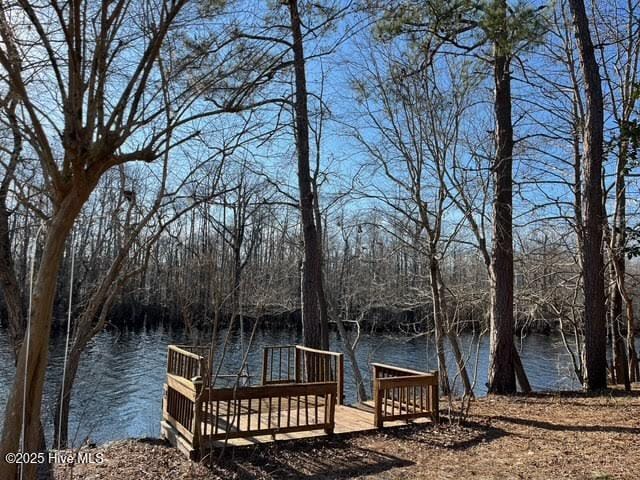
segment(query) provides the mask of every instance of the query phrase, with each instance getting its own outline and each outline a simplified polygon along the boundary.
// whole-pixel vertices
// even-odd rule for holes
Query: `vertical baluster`
[[[281,381],[283,380],[283,348],[279,346],[278,353],[279,353],[278,358],[279,358],[278,365],[278,380]]]
[[[412,387],[413,405],[412,403],[413,409],[413,413],[416,413],[417,411],[417,391],[415,385],[414,387]]]
[[[278,396],[278,400],[277,419],[277,427],[280,428],[281,426],[281,401],[282,397]]]
[[[329,405],[328,398],[328,394],[325,393],[323,397],[324,403],[324,414],[323,416],[324,418],[323,422],[325,426],[328,424],[328,411]]]
[[[393,417],[395,410],[395,388],[392,388],[391,391],[391,397],[392,395],[391,402],[391,414]]]
[[[220,403],[218,399],[216,399],[215,414],[215,418],[214,435],[218,434],[219,427],[220,407]]]
[[[404,390],[404,397],[406,413],[409,414],[410,412],[410,397],[409,388],[407,385]]]
[[[211,435],[212,431],[212,427],[211,423],[212,417],[212,402],[207,400],[205,403],[205,423],[204,421],[206,435]]]
[[[309,425],[309,421],[308,404],[308,395],[305,394],[305,423],[306,421],[305,425]]]
[[[241,400],[236,399],[234,402],[234,416],[237,427],[236,428],[238,432],[242,431],[241,418],[241,404],[242,400],[240,399]]]
[[[406,394],[406,388],[401,386],[400,391],[400,399],[401,412],[400,412],[402,415],[402,410],[404,407],[405,413],[408,413],[408,408]]]
[[[269,377],[270,381],[273,381],[274,379],[273,369],[274,349],[271,349],[270,352],[270,372]]]
[[[183,396],[180,395],[178,396],[180,409],[179,412],[179,420],[184,426],[185,424],[185,411],[186,413],[185,404],[185,400]]]
[[[251,429],[251,423],[252,409],[251,411],[252,404],[252,400],[250,397],[248,400],[247,423],[247,430],[250,431]]]
[[[208,416],[208,409],[207,402],[206,400],[200,403],[200,421],[201,425],[200,428],[200,432],[201,436],[206,436],[207,434]]]
[[[387,393],[386,389],[382,389],[379,394],[380,394],[382,398],[381,405],[380,414],[381,418],[384,418],[387,414],[386,408],[387,404]]]

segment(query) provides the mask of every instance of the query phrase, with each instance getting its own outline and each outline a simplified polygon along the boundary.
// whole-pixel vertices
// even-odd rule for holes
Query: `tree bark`
[[[305,62],[301,24],[297,0],[289,0],[288,4],[290,15],[293,44],[295,79],[295,135],[297,150],[297,155],[299,198],[304,248],[304,253],[302,267],[302,315],[304,344],[310,347],[328,349],[328,327],[326,318],[322,318],[321,311],[322,301],[321,296],[323,280],[319,233],[314,218],[314,195],[310,170],[309,123],[305,66]]]
[[[591,391],[607,388],[606,323],[604,273],[604,263],[602,247],[604,219],[603,208],[602,174],[603,152],[603,99],[600,75],[589,28],[589,22],[583,0],[568,0],[573,16],[574,24],[585,82],[586,102],[586,127],[584,132],[583,167],[584,183],[583,210],[584,221],[583,242],[583,280],[585,312],[584,316],[585,356],[585,388]]]
[[[449,381],[444,348],[444,341],[445,331],[442,312],[441,301],[441,296],[439,290],[440,285],[438,279],[438,268],[437,261],[431,257],[429,264],[429,272],[433,307],[434,325],[436,349],[438,361],[438,366],[440,389],[443,394],[449,395],[451,391]]]
[[[513,304],[514,280],[512,226],[512,181],[513,130],[511,112],[511,92],[510,57],[505,51],[505,46],[496,41],[494,59],[495,105],[496,129],[495,135],[496,149],[493,167],[494,185],[493,220],[493,244],[490,269],[491,283],[490,354],[489,364],[488,389],[490,393],[505,394],[517,393],[514,363],[515,346],[513,341],[514,329]],[[506,25],[506,2],[500,2],[504,13]]]
[[[44,247],[35,284],[31,320],[30,333],[22,344],[18,360],[15,379],[6,406],[0,451],[0,459],[10,452],[38,452],[41,446],[40,423],[40,412],[44,380],[48,357],[48,341],[50,336],[52,312],[57,283],[57,276],[66,240],[75,220],[91,189],[83,188],[69,191],[49,223]],[[17,478],[19,465],[2,462],[0,466],[0,478],[10,480]],[[35,477],[37,464],[24,464],[24,478],[30,479]],[[23,422],[23,399],[25,399],[24,438],[24,449],[19,448]]]

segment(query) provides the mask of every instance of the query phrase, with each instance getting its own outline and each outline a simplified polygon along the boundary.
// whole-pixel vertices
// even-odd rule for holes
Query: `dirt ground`
[[[385,429],[378,433],[277,443],[269,446],[239,448],[225,451],[223,458],[211,467],[190,462],[174,449],[158,440],[131,440],[112,443],[91,451],[104,455],[103,463],[56,467],[56,479],[119,480],[152,480],[277,479],[339,479],[348,478],[401,480],[422,479],[640,479],[640,390],[629,395],[614,391],[601,396],[590,396],[578,393],[550,394],[507,398],[491,397],[474,401],[468,420],[464,426],[451,425],[443,415],[442,426],[414,425]]]

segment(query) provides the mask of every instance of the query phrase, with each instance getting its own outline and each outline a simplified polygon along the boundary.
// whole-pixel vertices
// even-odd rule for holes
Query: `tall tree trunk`
[[[450,387],[446,362],[446,358],[444,348],[444,343],[445,329],[441,303],[440,286],[438,279],[438,267],[436,259],[432,257],[429,263],[429,275],[432,297],[434,323],[436,350],[438,361],[439,380],[441,392],[446,395],[450,395]]]
[[[501,42],[496,42],[494,60],[495,104],[496,129],[495,134],[496,149],[493,167],[494,184],[493,221],[493,244],[491,260],[491,308],[490,331],[490,350],[488,386],[489,393],[510,394],[517,392],[514,364],[515,349],[513,339],[514,332],[513,299],[514,278],[512,232],[512,181],[513,130],[511,112],[511,96],[510,57]],[[504,28],[506,33],[506,2],[502,0],[499,4],[504,16]]]
[[[57,283],[57,277],[66,240],[74,222],[90,191],[82,188],[82,191],[74,190],[68,193],[50,221],[34,289],[33,306],[30,323],[30,333],[22,344],[18,360],[15,379],[6,405],[0,450],[0,459],[8,453],[21,451],[20,441],[24,419],[24,452],[38,452],[41,446],[40,413],[44,380],[48,357],[48,344],[52,321],[52,312]],[[18,478],[18,465],[1,462],[0,467],[0,478],[10,480]],[[24,478],[31,479],[35,477],[37,464],[24,464]],[[25,417],[23,420],[23,398],[24,404]]]
[[[638,381],[640,377],[638,370],[638,357],[635,349],[633,300],[626,287],[626,270],[624,250],[626,246],[626,172],[628,160],[629,144],[627,139],[622,139],[619,144],[618,159],[616,174],[616,199],[611,242],[612,269],[613,281],[611,301],[615,340],[614,347],[615,368],[617,377],[621,377],[626,389],[630,391],[630,382]],[[626,328],[627,332],[626,347],[622,331]],[[620,384],[620,378],[616,380]]]
[[[611,279],[611,286],[609,290],[609,311],[612,347],[612,362],[611,379],[612,383],[625,385],[625,390],[629,391],[631,389],[625,341],[623,333],[625,313],[623,309],[623,303],[622,292],[624,288],[625,266],[623,250],[624,246],[624,234],[621,230],[620,215],[624,210],[624,192],[619,190],[620,176],[617,177],[616,184],[616,204],[612,227],[610,231],[610,266],[609,271]]]
[[[583,243],[583,280],[585,311],[584,319],[585,353],[585,387],[591,391],[606,388],[607,383],[606,336],[606,322],[604,272],[604,263],[602,247],[604,219],[603,210],[602,172],[603,154],[603,99],[600,75],[589,28],[589,24],[583,0],[569,0],[572,13],[584,76],[587,107],[583,146],[584,202],[583,212],[584,220]]]
[[[295,79],[295,135],[297,150],[299,198],[303,234],[304,252],[302,270],[302,315],[304,344],[310,347],[328,349],[328,330],[327,319],[321,316],[322,269],[320,241],[317,227],[314,220],[314,195],[310,170],[309,123],[304,51],[300,17],[297,0],[289,0],[288,4],[290,15],[293,44]]]

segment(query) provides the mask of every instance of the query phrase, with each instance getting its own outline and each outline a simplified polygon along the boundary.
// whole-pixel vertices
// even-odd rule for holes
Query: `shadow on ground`
[[[615,433],[628,434],[640,434],[640,427],[609,426],[595,425],[576,425],[558,424],[549,422],[505,416],[492,416],[491,419],[498,421],[512,423],[542,429],[556,431],[587,432]]]
[[[228,453],[227,460],[238,473],[240,478],[269,480],[298,478],[312,480],[350,478],[356,475],[375,475],[392,469],[413,466],[414,462],[409,458],[403,458],[379,451],[376,447],[377,440],[420,443],[421,448],[440,448],[456,450],[463,450],[482,443],[490,442],[506,435],[505,431],[488,425],[474,422],[464,426],[448,425],[437,427],[430,425],[410,425],[386,429],[376,435],[366,434],[343,437],[328,437],[292,442],[285,442],[262,446],[237,448]],[[365,441],[366,447],[362,446],[359,438]]]
[[[428,446],[436,448],[442,448],[454,450],[465,450],[473,447],[479,444],[485,444],[510,434],[504,430],[491,425],[489,423],[471,422],[467,421],[464,426],[454,425],[443,425],[439,427],[435,427],[425,428],[421,426],[411,425],[385,430],[384,436],[398,439],[400,441],[410,441],[419,443],[423,446]]]
[[[349,445],[342,450],[333,452],[295,449],[289,456],[282,453],[276,457],[260,455],[250,460],[241,461],[237,462],[237,471],[240,479],[305,479],[312,480],[346,478],[350,478],[355,475],[378,474],[394,468],[412,466],[413,462],[369,449]]]

